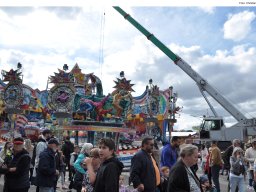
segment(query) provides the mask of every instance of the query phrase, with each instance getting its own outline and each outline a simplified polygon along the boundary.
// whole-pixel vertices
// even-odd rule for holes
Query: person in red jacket
[[[210,161],[210,157],[212,148],[210,146],[209,151],[209,152],[206,158],[206,161],[204,169],[205,174],[207,174],[209,181],[210,185],[212,185],[211,176],[211,172]]]

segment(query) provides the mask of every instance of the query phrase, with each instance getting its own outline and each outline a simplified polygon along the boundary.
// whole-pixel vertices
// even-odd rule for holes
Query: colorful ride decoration
[[[39,121],[43,118],[42,114],[42,110],[47,106],[48,100],[48,95],[47,91],[39,91],[38,89],[34,90],[29,86],[21,83],[23,77],[21,71],[22,66],[19,62],[16,71],[12,69],[9,71],[2,70],[1,75],[2,73],[2,79],[0,79],[0,122],[1,134],[4,134],[6,129],[5,138],[20,134],[20,135],[29,137],[32,135],[26,135],[25,127],[30,121],[35,122]],[[50,119],[50,114],[46,114],[47,118]]]
[[[92,95],[96,95],[97,97],[101,97],[103,96],[103,92],[102,83],[100,79],[95,75],[93,73],[85,74],[82,73],[80,68],[77,63],[76,63],[70,73],[73,74],[73,75],[75,79],[75,86],[77,90],[76,90],[79,94],[88,96]]]
[[[126,80],[125,76],[124,75],[124,71],[121,71],[120,74],[120,78],[117,78],[117,81],[114,81],[116,85],[114,86],[115,90],[112,92],[113,100],[112,104],[116,112],[116,116],[120,118],[123,117],[127,116],[128,114],[132,112],[132,105],[133,99],[131,93],[135,91],[132,88],[133,84],[130,83],[131,80]],[[122,113],[125,112],[125,114]]]
[[[157,85],[153,85],[153,80],[151,79],[149,80],[149,84],[146,88],[147,94],[146,100],[147,104],[147,115],[148,113],[149,117],[153,117],[153,116],[158,114],[159,112],[159,104],[160,94],[159,87]]]
[[[22,103],[24,95],[23,92],[22,85],[21,72],[18,71],[21,69],[14,70],[12,69],[8,72],[2,69],[3,81],[4,82],[8,82],[7,86],[4,88],[3,97],[6,107],[9,110],[14,110],[18,108],[19,108]]]
[[[50,76],[50,83],[54,83],[54,86],[50,89],[48,97],[48,104],[51,108],[53,110],[58,113],[71,113],[72,111],[72,106],[74,98],[75,93],[74,82],[74,78],[73,74],[66,72],[63,70],[58,69],[60,73],[55,73],[55,75],[54,76]]]
[[[0,116],[4,113],[5,107],[5,105],[3,100],[0,96]]]

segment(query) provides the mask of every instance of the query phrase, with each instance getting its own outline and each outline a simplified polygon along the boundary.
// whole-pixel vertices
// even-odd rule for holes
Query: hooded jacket
[[[36,147],[36,151],[35,164],[36,169],[38,166],[39,161],[39,157],[42,151],[43,152],[47,147],[47,142],[45,138],[40,138],[38,141],[38,143]]]
[[[119,177],[121,173],[124,166],[122,162],[120,162],[117,158],[113,157],[112,158],[105,160],[101,165],[97,173],[96,179],[94,187],[94,192],[119,192]]]
[[[71,155],[71,153],[75,152],[74,151],[74,144],[72,143],[70,142],[72,141],[66,140],[62,148],[63,153],[67,161],[68,160],[69,162]]]

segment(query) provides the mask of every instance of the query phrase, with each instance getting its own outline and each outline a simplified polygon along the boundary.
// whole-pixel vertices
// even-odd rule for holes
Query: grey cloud
[[[51,12],[53,12],[59,17],[65,19],[72,19],[74,18],[82,12],[82,8],[80,7],[43,7],[43,9],[45,9]]]
[[[200,92],[195,82],[182,71],[179,67],[175,66],[171,60],[165,56],[154,60],[154,65],[150,65],[146,63],[138,63],[137,66],[136,71],[130,78],[134,82],[141,82],[146,84],[151,77],[155,83],[162,88],[168,87],[170,83],[179,94],[179,98],[183,100],[184,107],[183,112],[191,114],[205,115],[208,109],[210,115],[212,114],[206,102]],[[255,78],[252,72],[256,70],[256,66],[246,75],[240,72],[238,67],[236,65],[220,64],[205,63],[200,65],[200,67],[197,72],[204,78],[225,97],[237,108],[243,113],[249,112],[250,113],[254,111],[254,109],[251,105],[255,99]],[[213,99],[208,94],[208,97],[217,112],[220,116],[227,117],[231,115]],[[175,82],[164,82],[166,76],[179,80],[179,83]],[[192,56],[189,60],[196,62],[197,58],[193,59]],[[228,122],[234,122],[234,118],[230,118]],[[246,101],[251,103],[243,103]],[[180,56],[183,57],[181,52]]]
[[[36,8],[30,7],[0,7],[0,10],[4,11],[6,13],[10,16],[25,15],[33,11]]]

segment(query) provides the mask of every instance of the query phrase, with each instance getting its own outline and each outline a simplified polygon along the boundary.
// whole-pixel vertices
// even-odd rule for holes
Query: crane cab
[[[200,127],[200,139],[214,139],[218,140],[223,137],[222,136],[221,132],[222,128],[224,125],[223,119],[220,117],[205,117],[202,122],[202,123]]]

